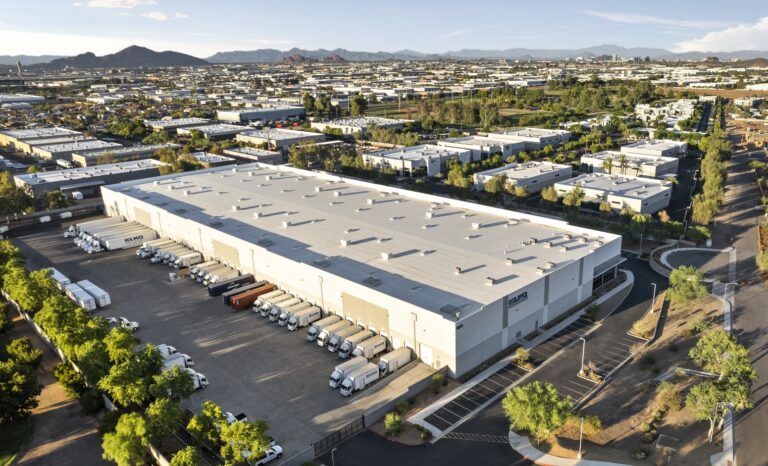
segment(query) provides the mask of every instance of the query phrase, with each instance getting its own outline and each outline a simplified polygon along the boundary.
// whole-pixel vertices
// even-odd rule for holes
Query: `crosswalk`
[[[509,440],[508,436],[485,434],[460,433],[458,432],[449,432],[443,436],[443,439],[449,439],[482,442],[493,443],[508,444]]]

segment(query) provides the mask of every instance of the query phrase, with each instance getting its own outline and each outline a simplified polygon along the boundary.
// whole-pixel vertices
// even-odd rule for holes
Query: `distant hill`
[[[339,55],[335,54],[334,55],[326,56],[322,58],[322,62],[341,63],[349,61],[345,59]]]
[[[125,68],[148,67],[179,66],[193,66],[210,64],[206,61],[183,53],[171,51],[157,52],[144,47],[136,46],[130,46],[116,53],[99,57],[92,53],[88,52],[75,56],[55,59],[48,63],[30,66],[30,68],[41,69],[59,69],[67,67],[74,68]]]
[[[63,57],[58,55],[41,55],[37,56],[25,55],[0,55],[0,65],[10,65],[15,66],[18,60],[22,63],[22,66],[26,66],[41,63],[47,63],[51,61]]]
[[[284,63],[307,63],[316,62],[317,59],[306,57],[300,54],[293,54],[293,55],[286,57],[281,61]]]
[[[431,60],[440,59],[439,55],[434,54],[428,55],[406,50],[398,52],[375,52],[353,51],[338,48],[333,50],[320,49],[316,50],[308,50],[293,48],[286,51],[282,51],[274,49],[261,49],[249,51],[239,51],[219,52],[205,59],[212,63],[260,63],[281,62],[292,55],[300,55],[309,59],[323,60],[327,57],[339,57],[332,60],[336,62],[340,58],[346,61],[376,61],[399,60]]]

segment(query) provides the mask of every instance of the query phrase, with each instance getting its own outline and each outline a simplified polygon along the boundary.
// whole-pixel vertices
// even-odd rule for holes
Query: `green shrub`
[[[420,433],[420,439],[424,441],[430,440],[429,439],[433,436],[432,432],[428,429],[420,425],[416,424],[417,431],[418,429]]]
[[[5,333],[11,329],[13,324],[12,320],[9,314],[9,306],[6,304],[0,303],[0,333]]]
[[[711,322],[705,319],[695,319],[691,324],[691,329],[697,333],[701,333],[705,331],[711,327]]]
[[[54,374],[65,390],[72,398],[79,398],[87,388],[83,376],[75,370],[69,363],[61,363],[54,367]]]
[[[6,351],[10,358],[20,363],[28,365],[33,368],[38,368],[42,362],[43,352],[39,349],[34,347],[30,339],[25,337],[12,340],[6,347]]]
[[[433,393],[435,394],[439,393],[440,389],[440,387],[446,383],[445,378],[443,374],[439,372],[436,373],[432,375],[432,382],[431,384]]]
[[[385,419],[385,428],[387,435],[398,436],[402,431],[403,427],[402,418],[398,413],[393,411],[386,414]]]
[[[100,411],[104,406],[103,400],[99,391],[93,388],[87,388],[81,395],[79,399],[81,404],[82,410],[85,414],[94,414]]]
[[[115,410],[113,411],[107,411],[101,418],[99,424],[98,431],[100,436],[110,432],[114,432],[117,423],[123,412],[119,410]]]
[[[597,318],[597,316],[600,310],[599,306],[595,304],[591,304],[585,311],[585,317],[590,320],[594,322]]]
[[[407,400],[402,400],[397,403],[396,407],[396,411],[400,414],[402,415],[406,413],[410,408],[410,402]]]

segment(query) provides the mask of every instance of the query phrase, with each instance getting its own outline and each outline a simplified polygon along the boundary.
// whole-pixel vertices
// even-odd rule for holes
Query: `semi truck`
[[[341,330],[332,335],[329,339],[326,345],[328,351],[332,352],[336,352],[347,338],[352,336],[362,331],[362,327],[358,325],[352,325],[352,326]]]
[[[240,293],[232,297],[230,301],[230,304],[235,311],[243,310],[253,305],[253,304],[259,297],[273,291],[275,287],[272,283],[266,283],[257,288]]]
[[[148,243],[136,250],[136,255],[141,258],[149,258],[155,254],[158,251],[164,248],[170,247],[177,243],[173,240],[167,239],[161,239],[156,243],[152,242]]]
[[[368,364],[368,361],[362,357],[356,357],[336,366],[329,377],[329,386],[333,388],[338,388],[342,381],[353,371]]]
[[[120,234],[107,236],[99,239],[100,246],[107,250],[121,250],[131,248],[143,243],[145,240],[157,238],[158,234],[153,230],[146,228],[137,230],[133,230]]]
[[[279,316],[277,320],[279,326],[285,326],[287,323],[289,318],[294,315],[298,312],[312,307],[312,304],[308,302],[301,302],[284,309],[281,305],[281,311]]]
[[[52,279],[56,282],[56,286],[62,291],[64,291],[64,286],[70,284],[71,280],[58,270],[52,267],[47,269],[50,270],[50,274]]]
[[[286,309],[294,305],[299,304],[303,302],[301,298],[295,297],[294,298],[277,303],[272,306],[269,312],[268,316],[269,320],[273,322],[277,321],[281,313]]]
[[[88,280],[84,280],[77,282],[78,287],[79,286],[94,298],[95,302],[98,307],[105,307],[111,305],[111,299],[109,293],[108,293]]]
[[[201,253],[194,251],[192,251],[186,254],[178,256],[174,261],[172,265],[175,269],[178,269],[192,266],[193,265],[202,262],[203,257]]]
[[[259,312],[261,307],[268,299],[285,294],[285,291],[277,289],[269,292],[262,295],[255,300],[253,304],[253,308],[254,312]]]
[[[236,277],[240,275],[239,271],[228,267],[227,269],[216,273],[212,274],[203,281],[203,284],[206,286],[223,282]]]
[[[222,263],[218,263],[212,266],[201,269],[197,272],[196,281],[199,283],[203,283],[206,277],[212,276],[210,275],[217,272],[230,268]]]
[[[357,345],[362,342],[370,338],[374,335],[372,331],[368,330],[363,330],[345,338],[341,344],[338,349],[339,353],[339,357],[346,359],[350,357],[352,352]]]
[[[268,283],[266,280],[262,280],[252,283],[248,284],[231,289],[222,293],[221,297],[225,305],[231,305],[231,301],[233,297],[246,292],[254,289],[259,288]]]
[[[252,274],[246,274],[244,275],[240,275],[208,286],[208,293],[210,297],[218,296],[227,291],[231,290],[253,283],[255,280]]]
[[[267,299],[261,307],[260,314],[262,317],[266,317],[270,312],[274,306],[285,301],[294,299],[294,295],[287,293],[275,297]]]
[[[64,235],[65,238],[73,237],[78,235],[82,229],[102,225],[119,224],[124,220],[119,217],[111,217],[102,219],[79,223],[74,225],[71,225],[65,230]]]
[[[289,317],[286,326],[291,331],[295,331],[299,328],[305,327],[321,319],[322,317],[322,311],[318,306],[313,306],[309,308],[301,311]]]
[[[179,244],[175,244],[170,246],[162,248],[157,249],[150,259],[151,264],[156,264],[161,263],[165,260],[167,261],[170,254],[175,253],[188,252],[189,250],[186,246]]]
[[[87,311],[95,311],[97,307],[95,299],[78,285],[71,283],[66,285],[65,286],[65,294],[79,306]]]
[[[377,335],[358,344],[355,348],[352,353],[355,356],[362,356],[369,360],[378,354],[386,350],[387,346],[387,342],[386,338],[380,335]]]
[[[378,365],[381,378],[398,370],[409,363],[411,362],[412,356],[410,348],[406,347],[401,347],[386,354],[380,357]]]
[[[340,393],[344,396],[349,396],[353,393],[362,390],[369,385],[379,379],[379,369],[377,365],[373,363],[368,363],[365,365],[352,371],[340,384]]]
[[[330,339],[339,331],[352,325],[352,323],[346,320],[342,320],[338,322],[323,329],[318,336],[316,342],[318,346],[323,347],[327,344]]]
[[[320,319],[315,322],[311,324],[310,328],[308,329],[306,339],[311,342],[315,341],[320,333],[327,327],[334,324],[338,323],[341,319],[341,317],[337,315],[330,315],[330,316]]]
[[[197,264],[191,267],[190,268],[190,278],[194,280],[199,272],[215,265],[219,265],[218,261],[213,260],[207,261],[200,264]]]
[[[197,390],[201,389],[209,385],[207,378],[202,374],[190,368],[185,368],[185,371],[190,374],[190,377],[192,381],[194,389]]]

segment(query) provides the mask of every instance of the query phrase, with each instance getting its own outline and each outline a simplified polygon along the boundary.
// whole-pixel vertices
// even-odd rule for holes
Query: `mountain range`
[[[44,56],[0,56],[0,65],[15,65],[18,59],[25,68],[36,69],[87,68],[119,68],[173,66],[194,66],[210,64],[245,63],[289,63],[323,61],[328,62],[410,60],[467,60],[490,59],[525,60],[550,60],[612,56],[624,57],[649,57],[656,60],[700,60],[713,56],[723,60],[749,60],[768,57],[768,51],[702,52],[675,53],[661,48],[628,48],[615,45],[603,45],[578,49],[537,49],[517,48],[498,50],[464,49],[436,54],[428,54],[410,50],[402,50],[394,52],[378,52],[352,51],[339,48],[332,50],[307,50],[295,48],[285,51],[274,49],[260,49],[248,51],[234,51],[220,52],[204,59],[173,51],[156,52],[147,48],[133,45],[116,53],[99,57],[90,52],[70,57]]]

